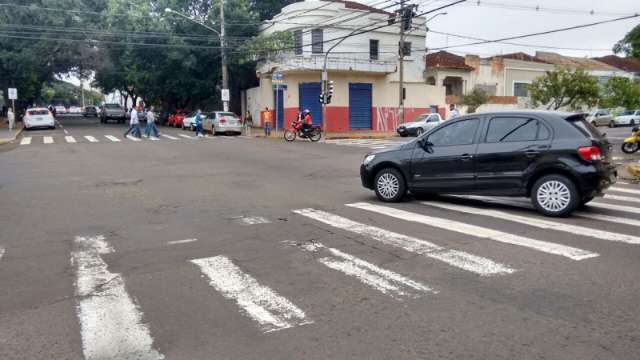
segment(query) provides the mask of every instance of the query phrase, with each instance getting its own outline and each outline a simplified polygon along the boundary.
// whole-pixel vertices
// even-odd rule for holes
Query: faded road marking
[[[105,137],[113,142],[121,142],[121,140],[116,137],[112,135],[105,135]]]
[[[72,136],[65,136],[65,141],[68,143],[75,143],[77,142],[76,139]]]
[[[173,245],[189,243],[198,241],[198,239],[194,239],[196,238],[192,239],[188,239],[180,240],[170,241],[166,243],[169,245]]]
[[[174,140],[180,140],[176,137],[165,134],[159,134],[162,136],[169,139]]]
[[[190,260],[191,262],[199,266],[201,270],[209,279],[209,285],[225,297],[236,302],[239,307],[250,317],[259,323],[264,332],[276,331],[310,323],[304,312],[288,300],[269,288],[260,284],[250,275],[245,273],[228,258],[224,256]]]
[[[106,242],[104,236],[75,237],[75,249],[72,253],[72,263],[77,269],[76,294],[78,298],[77,314],[80,322],[83,352],[86,360],[122,359],[159,360],[165,357],[153,348],[153,340],[147,325],[142,322],[143,315],[136,303],[126,292],[124,279],[120,274],[110,272],[107,265],[101,256],[106,254],[113,253],[114,249]]]
[[[235,220],[244,225],[248,225],[265,224],[271,223],[271,221],[264,217],[258,216],[253,216],[249,217],[239,217]]]
[[[180,136],[187,139],[193,139],[191,140],[195,139],[195,137],[184,134],[179,134],[179,136]]]
[[[484,276],[510,274],[517,271],[506,265],[498,263],[486,258],[474,255],[461,251],[453,250],[442,247],[424,240],[389,231],[380,228],[359,223],[343,217],[319,210],[311,209],[293,210],[293,212],[337,228],[362,235],[385,244],[398,247],[410,252],[415,253],[444,262],[452,266]]]
[[[599,254],[589,251],[559,244],[525,237],[492,229],[447,219],[429,216],[410,212],[390,207],[377,205],[361,202],[362,203],[347,204],[347,206],[377,213],[407,221],[414,222],[468,235],[487,239],[508,244],[520,246],[540,251],[551,254],[562,256],[578,261],[599,256]]]
[[[640,190],[635,190],[619,187],[612,187],[608,189],[608,190],[616,192],[620,192],[638,195],[640,195]]]
[[[285,241],[285,245],[295,245],[304,251],[325,256],[315,259],[319,262],[330,268],[341,272],[346,275],[354,277],[363,283],[387,295],[400,300],[405,297],[414,298],[419,297],[425,293],[438,293],[429,287],[392,271],[381,268],[375,265],[334,248],[329,248],[318,242],[299,244],[289,241]]]
[[[84,136],[84,138],[90,142],[95,143],[99,142],[95,137],[91,136]]]
[[[53,137],[47,136],[46,135],[43,139],[44,144],[53,144],[54,142],[54,141]]]
[[[30,145],[32,140],[32,137],[23,137],[21,140],[20,145]]]
[[[135,142],[137,142],[141,141],[141,139],[131,135],[127,135],[126,138]]]

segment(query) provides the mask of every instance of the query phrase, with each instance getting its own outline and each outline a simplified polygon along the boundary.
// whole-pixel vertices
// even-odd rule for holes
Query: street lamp
[[[173,10],[170,8],[165,8],[164,12],[167,14],[174,14],[199,25],[215,33],[219,37],[221,46],[222,77],[222,92],[223,108],[224,112],[229,111],[229,99],[228,72],[226,52],[225,30],[224,9],[224,0],[220,0],[220,14],[221,22],[219,31],[203,23],[195,20],[183,13]]]

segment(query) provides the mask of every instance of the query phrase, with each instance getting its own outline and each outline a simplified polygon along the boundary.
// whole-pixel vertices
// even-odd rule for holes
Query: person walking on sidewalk
[[[196,131],[196,136],[201,137],[205,136],[204,135],[202,125],[202,118],[201,111],[202,110],[198,109],[195,117]]]
[[[127,137],[130,132],[133,136],[134,136],[139,138],[140,136],[138,113],[135,107],[132,107],[130,114],[130,125],[129,129],[125,132],[124,137]]]
[[[145,137],[149,138],[152,132],[154,133],[154,137],[150,138],[153,140],[158,140],[159,138],[159,132],[155,123],[156,114],[154,112],[155,109],[152,105],[147,112],[146,117],[147,123],[145,129]]]
[[[253,121],[251,113],[248,111],[247,110],[244,121],[245,133],[246,136],[251,136],[251,130],[253,126]]]
[[[7,119],[9,126],[10,130],[14,128],[15,120],[15,115],[10,107],[7,111]]]

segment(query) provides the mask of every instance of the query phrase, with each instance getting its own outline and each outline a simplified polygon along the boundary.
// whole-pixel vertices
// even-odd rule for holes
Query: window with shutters
[[[312,32],[312,53],[315,54],[322,54],[323,52],[323,29],[313,29]]]
[[[302,30],[297,30],[293,32],[294,38],[294,47],[295,55],[303,55],[303,37]]]
[[[379,40],[370,39],[370,60],[378,60],[379,56]]]

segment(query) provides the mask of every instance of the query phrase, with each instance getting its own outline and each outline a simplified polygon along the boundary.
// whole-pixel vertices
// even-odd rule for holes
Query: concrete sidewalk
[[[20,122],[15,124],[15,128],[10,132],[8,128],[8,123],[6,123],[4,119],[0,119],[0,145],[3,144],[15,141],[18,136],[20,135],[23,130],[23,124]]]

